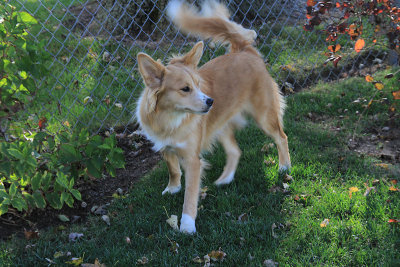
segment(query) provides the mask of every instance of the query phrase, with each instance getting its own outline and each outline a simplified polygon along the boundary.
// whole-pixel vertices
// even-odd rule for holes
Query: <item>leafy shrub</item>
[[[16,12],[14,7],[6,3],[6,1],[1,1],[0,4],[0,118],[4,119],[9,118],[14,115],[19,111],[23,109],[24,105],[30,102],[37,92],[37,88],[35,80],[40,80],[48,71],[45,66],[49,56],[44,50],[45,40],[39,43],[31,40],[27,31],[32,25],[37,24],[36,19],[26,12]]]
[[[90,136],[87,130],[77,131],[73,133],[65,129],[52,133],[46,129],[46,118],[41,118],[37,123],[30,119],[23,121],[24,107],[34,101],[40,103],[46,95],[45,90],[39,90],[35,82],[44,78],[48,71],[45,66],[48,56],[44,49],[45,40],[40,44],[30,39],[28,29],[38,21],[26,12],[17,12],[13,6],[1,0],[0,5],[0,125],[1,132],[0,143],[0,215],[6,213],[12,207],[20,211],[30,212],[33,208],[45,208],[48,204],[54,208],[59,209],[65,204],[72,207],[75,199],[81,200],[81,195],[77,187],[80,181],[89,177],[100,178],[106,170],[111,176],[115,176],[115,169],[124,167],[123,151],[116,147],[116,140],[114,135],[103,139],[99,136]]]
[[[115,169],[124,167],[123,150],[116,147],[116,140],[114,135],[103,140],[100,136],[90,137],[86,129],[80,132],[72,134],[67,130],[54,135],[44,131],[40,131],[30,135],[24,134],[13,142],[0,142],[0,148],[1,152],[0,161],[0,204],[0,215],[6,213],[10,205],[20,211],[29,211],[33,208],[44,208],[48,204],[54,208],[59,209],[65,204],[72,207],[75,199],[81,200],[81,193],[75,188],[76,182],[89,177],[101,178],[104,170],[108,172],[111,176],[115,176]]]

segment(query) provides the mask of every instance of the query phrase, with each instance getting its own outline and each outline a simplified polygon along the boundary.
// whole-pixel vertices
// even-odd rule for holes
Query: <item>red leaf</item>
[[[355,44],[355,47],[354,48],[357,53],[361,51],[365,45],[365,43],[364,39],[360,38],[360,40],[359,38]]]
[[[400,220],[393,219],[389,219],[388,222],[389,223],[396,223],[400,222]]]
[[[346,23],[342,23],[338,25],[337,28],[338,32],[343,34],[344,33],[345,33],[347,25]]]
[[[338,63],[341,59],[343,57],[340,56],[336,57],[333,61],[333,63],[336,69]]]
[[[38,125],[40,130],[44,129],[46,126],[47,119],[44,117],[43,117],[39,120]]]
[[[316,2],[315,0],[307,0],[307,6],[313,6],[317,3]]]

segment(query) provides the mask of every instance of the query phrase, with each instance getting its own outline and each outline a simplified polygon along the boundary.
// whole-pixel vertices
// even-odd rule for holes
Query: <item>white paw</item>
[[[279,168],[279,172],[286,172],[290,170],[290,165],[280,165]]]
[[[180,232],[186,233],[188,234],[192,234],[196,232],[195,221],[192,217],[186,214],[182,214],[181,222],[180,227]]]
[[[181,185],[177,186],[167,186],[162,193],[162,195],[166,194],[167,193],[174,194],[179,192],[181,188]]]
[[[231,183],[233,181],[235,172],[231,172],[230,174],[225,177],[221,177],[214,182],[214,184],[218,186]]]

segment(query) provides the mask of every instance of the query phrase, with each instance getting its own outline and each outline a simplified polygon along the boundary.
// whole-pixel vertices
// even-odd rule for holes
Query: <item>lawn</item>
[[[225,156],[220,146],[205,156],[212,166],[202,183],[208,188],[200,202],[195,236],[184,235],[172,229],[165,221],[172,215],[181,215],[184,194],[160,196],[167,183],[167,168],[163,162],[137,183],[127,195],[114,199],[108,210],[110,227],[98,216],[91,216],[82,224],[67,223],[51,229],[41,230],[39,239],[26,240],[15,237],[0,243],[0,266],[26,266],[65,265],[74,257],[91,264],[97,259],[108,266],[130,266],[148,261],[147,266],[160,266],[205,265],[192,261],[220,248],[226,255],[220,265],[233,266],[260,266],[267,260],[288,266],[400,266],[400,234],[399,229],[400,211],[399,185],[400,163],[393,160],[382,162],[379,157],[358,153],[349,148],[349,140],[355,136],[360,143],[390,124],[392,129],[400,129],[399,111],[400,103],[392,100],[391,90],[398,90],[399,75],[390,81],[385,79],[385,88],[376,95],[369,108],[364,109],[377,90],[362,78],[355,78],[329,83],[320,83],[299,93],[287,97],[288,106],[285,117],[285,130],[288,136],[292,162],[291,179],[278,173],[277,150],[251,120],[247,128],[237,133],[238,142],[243,152],[235,180],[228,186],[214,187],[213,182],[223,170]],[[142,86],[136,67],[135,55],[141,50],[165,61],[167,55],[178,51],[170,46],[155,51],[134,46],[128,47],[99,38],[81,37],[75,33],[70,34],[58,20],[65,18],[63,9],[76,0],[40,1],[28,0],[24,4],[29,11],[36,10],[37,19],[48,29],[38,36],[50,40],[47,48],[56,60],[50,65],[52,76],[41,82],[41,92],[50,92],[48,103],[34,103],[27,114],[35,113],[38,121],[42,116],[49,119],[47,130],[55,132],[68,123],[73,128],[87,127],[94,132],[127,123],[131,119],[135,101]],[[283,81],[293,79],[304,85],[309,83],[308,74],[320,71],[331,71],[331,65],[324,66],[326,46],[320,43],[320,34],[305,33],[292,26],[260,29],[261,41],[258,46],[275,78]],[[202,63],[226,51],[222,48],[205,50]],[[83,237],[74,243],[69,241],[69,233],[83,233]],[[382,79],[391,69],[373,75],[378,81]],[[110,52],[117,61],[103,59],[104,52]],[[384,146],[386,139],[374,142],[378,151]],[[343,50],[346,54],[352,46],[343,41]],[[387,110],[392,105],[397,111],[391,113]],[[53,10],[49,10],[56,2],[60,3]],[[88,95],[93,101],[84,103]],[[189,49],[186,45],[182,51]]]
[[[0,266],[30,266],[47,265],[50,260],[61,266],[73,257],[80,258],[86,263],[92,263],[97,259],[108,266],[131,266],[147,260],[147,266],[201,266],[192,260],[197,256],[201,258],[212,251],[220,249],[227,255],[216,265],[233,266],[261,266],[266,259],[286,266],[395,266],[400,264],[400,237],[399,224],[389,220],[400,219],[400,200],[397,182],[400,176],[400,163],[396,162],[382,164],[380,159],[354,152],[348,148],[348,141],[354,134],[359,140],[372,134],[367,129],[382,129],[391,119],[387,110],[392,103],[400,110],[399,102],[395,103],[390,94],[397,84],[389,81],[359,120],[365,104],[377,90],[362,78],[351,78],[340,82],[322,83],[287,98],[288,107],[285,117],[285,130],[288,135],[293,167],[291,173],[293,180],[287,182],[287,177],[278,174],[277,151],[275,147],[260,151],[263,146],[272,142],[251,122],[247,128],[237,133],[237,138],[243,153],[235,179],[229,186],[216,187],[212,184],[222,171],[225,157],[222,148],[218,146],[213,154],[205,155],[212,166],[203,181],[203,187],[208,187],[205,198],[200,200],[196,235],[179,234],[165,222],[173,214],[180,216],[183,202],[183,192],[173,195],[161,196],[168,177],[166,165],[161,162],[158,167],[136,184],[126,196],[115,199],[108,209],[110,227],[98,216],[92,216],[83,224],[68,224],[41,232],[39,239],[29,240],[15,238],[0,244]],[[84,233],[77,242],[68,242],[69,233]],[[398,112],[391,127],[400,128]],[[375,74],[378,79],[383,77],[388,71]]]

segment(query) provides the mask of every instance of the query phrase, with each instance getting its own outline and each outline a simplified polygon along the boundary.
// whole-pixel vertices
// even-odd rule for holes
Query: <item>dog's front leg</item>
[[[174,194],[180,191],[181,187],[181,172],[178,158],[176,154],[170,151],[164,151],[163,153],[163,157],[165,160],[167,164],[169,173],[169,182],[162,194],[163,195],[167,193]]]
[[[183,163],[183,167],[185,172],[185,192],[183,208],[180,229],[181,232],[192,234],[196,232],[195,221],[197,213],[197,208],[199,195],[201,170],[201,162],[197,155],[189,159],[185,159]]]

